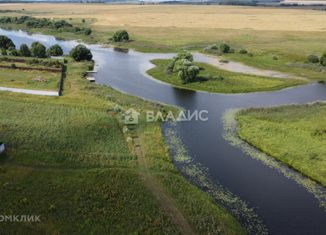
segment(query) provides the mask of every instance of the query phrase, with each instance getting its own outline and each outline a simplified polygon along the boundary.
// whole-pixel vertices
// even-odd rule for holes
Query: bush
[[[31,52],[29,48],[26,44],[21,44],[20,49],[19,51],[21,56],[28,57],[32,56],[31,55]]]
[[[54,44],[56,45],[52,45],[49,49],[48,47],[47,54],[49,56],[62,56],[63,54],[63,50],[58,44]]]
[[[194,58],[193,60],[193,55],[189,52],[185,50],[181,51],[174,57],[174,59],[175,61],[185,59],[191,62],[193,62]]]
[[[60,21],[56,21],[53,23],[53,27],[56,29],[64,28],[66,27],[70,28],[73,27],[73,26],[64,20],[58,20]]]
[[[239,52],[241,54],[247,54],[249,52],[245,49],[240,49]]]
[[[116,31],[113,36],[112,39],[115,42],[124,42],[129,41],[129,35],[127,31],[123,30],[118,30],[120,31]]]
[[[326,52],[321,56],[320,60],[320,64],[324,66],[326,66]]]
[[[6,50],[10,48],[11,47],[15,48],[15,45],[11,39],[4,35],[0,35],[0,48],[2,49],[6,49]]]
[[[17,69],[16,64],[12,63],[10,67],[13,69],[16,69],[16,67]]]
[[[84,32],[85,35],[90,35],[92,32],[93,31],[89,28],[86,28]]]
[[[13,47],[10,47],[7,51],[7,55],[12,56],[19,56],[19,54],[17,50]]]
[[[173,60],[168,66],[166,70],[167,73],[177,72],[178,70],[178,66],[183,62],[180,62],[180,61],[185,59],[191,62],[193,62],[193,56],[190,52],[183,50],[184,51],[180,51],[173,59]]]
[[[83,45],[79,44],[70,51],[70,55],[75,61],[79,61],[88,60],[88,61],[92,60],[92,56],[93,58],[91,51]]]
[[[224,43],[222,43],[219,48],[221,49],[219,50],[223,53],[229,53],[231,48],[230,47],[228,44]]]
[[[319,63],[319,59],[318,56],[314,55],[309,55],[307,58],[307,62],[312,63]]]
[[[194,65],[193,64],[192,62],[186,59],[179,60],[180,64],[178,67],[178,75],[184,83],[187,83],[195,81],[199,72],[199,67]]]
[[[38,42],[33,42],[31,46],[31,52],[33,57],[40,58],[44,58],[48,57],[46,55],[46,47],[42,44]]]
[[[209,45],[203,50],[218,50],[218,46],[215,44],[211,44],[213,45]]]

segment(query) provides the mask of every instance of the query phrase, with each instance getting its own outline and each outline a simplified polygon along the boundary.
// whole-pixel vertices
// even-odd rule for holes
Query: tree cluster
[[[70,56],[76,61],[82,61],[86,60],[87,61],[91,61],[93,57],[93,56],[90,50],[85,46],[81,44],[79,44],[70,51]]]
[[[115,32],[112,38],[112,41],[115,42],[128,42],[129,40],[129,35],[127,31],[125,30],[119,30]]]
[[[187,83],[196,81],[197,76],[199,72],[199,67],[193,64],[193,56],[190,52],[186,51],[181,51],[174,57],[172,62],[168,65],[167,71],[170,73],[177,73],[179,77],[182,81],[183,83]]]
[[[52,46],[47,49],[44,45],[39,42],[33,42],[29,48],[27,44],[21,44],[19,50],[17,50],[15,45],[11,39],[4,35],[0,35],[0,45],[1,55],[18,56],[30,57],[41,58],[45,58],[51,56],[62,56],[63,54],[63,49],[57,44],[56,44]]]
[[[36,18],[28,16],[14,17],[10,17],[6,16],[0,18],[0,23],[5,24],[22,24],[26,26],[28,28],[50,28],[59,31],[66,31],[78,33],[82,33],[86,35],[90,35],[93,31],[89,28],[85,28],[75,27],[71,24],[65,20],[52,20],[45,18]]]
[[[324,53],[319,57],[315,55],[309,55],[307,58],[307,62],[310,63],[316,64],[320,63],[320,65],[325,66],[326,66],[326,52]]]

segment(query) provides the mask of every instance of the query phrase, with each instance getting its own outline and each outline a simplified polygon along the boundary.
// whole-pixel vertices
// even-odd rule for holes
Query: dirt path
[[[49,96],[59,96],[59,93],[56,91],[50,91],[34,90],[22,89],[16,88],[0,87],[0,91],[6,91],[20,93],[36,95]]]
[[[193,53],[194,57],[194,60],[200,62],[209,64],[221,69],[228,71],[237,73],[241,73],[259,76],[288,79],[293,79],[308,80],[308,79],[301,77],[299,77],[284,73],[278,71],[268,70],[261,69],[246,65],[239,62],[230,61],[229,59],[227,63],[224,63],[219,61],[223,58],[215,56],[211,56],[196,52],[197,53]]]
[[[182,213],[177,207],[174,201],[171,199],[162,186],[149,171],[147,162],[142,149],[139,138],[136,135],[133,139],[134,150],[138,160],[139,165],[143,168],[140,172],[142,178],[147,186],[166,212],[170,217],[174,223],[180,230],[181,234],[188,235],[193,235],[196,233],[192,229],[188,222],[185,218]]]

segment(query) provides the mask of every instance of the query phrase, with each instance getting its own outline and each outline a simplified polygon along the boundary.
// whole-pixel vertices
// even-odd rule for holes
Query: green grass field
[[[0,139],[6,140],[8,149],[7,153],[10,157],[8,161],[24,165],[70,167],[106,167],[117,164],[126,164],[133,159],[124,140],[122,132],[118,127],[115,119],[111,117],[103,110],[99,110],[81,107],[68,107],[61,105],[38,104],[26,102],[17,102],[1,100],[0,104],[2,108],[0,114],[1,126]]]
[[[60,77],[62,72],[54,72],[34,70],[23,70],[7,68],[0,68],[0,86],[4,87],[17,88],[27,89],[44,90],[49,90],[54,91],[58,90],[58,86]]]
[[[235,93],[248,92],[268,90],[274,90],[296,85],[303,84],[304,82],[298,80],[290,79],[282,79],[263,77],[242,74],[238,73],[234,73],[219,69],[213,66],[207,64],[199,63],[194,63],[201,68],[198,78],[201,81],[183,84],[181,80],[176,73],[168,74],[166,73],[166,69],[169,64],[172,60],[153,60],[152,63],[157,66],[147,72],[148,74],[157,79],[171,84],[175,86],[193,90],[198,90],[211,92],[226,93]],[[203,77],[212,77],[207,80],[202,80]],[[225,79],[219,79],[220,75]]]
[[[289,106],[285,106],[273,108],[259,109],[252,109],[241,111],[237,114],[238,127],[238,134],[242,139],[278,160],[283,162],[288,165],[307,176],[319,182],[326,187],[326,151],[325,147],[326,133],[326,125],[325,121],[326,111],[326,104],[315,104],[313,105]]]
[[[7,146],[7,153],[1,156],[0,167],[0,192],[1,202],[0,209],[5,214],[41,215],[41,223],[6,223],[0,227],[0,233],[18,233],[85,234],[180,234],[179,228],[161,204],[156,199],[144,182],[142,174],[145,170],[156,179],[188,221],[192,229],[200,234],[218,233],[227,234],[245,234],[237,221],[221,207],[213,202],[211,198],[189,183],[179,174],[173,165],[166,148],[159,123],[145,124],[142,119],[136,130],[142,144],[147,165],[140,165],[137,158],[130,150],[119,122],[119,117],[108,112],[118,105],[123,111],[131,107],[140,110],[149,109],[160,110],[162,106],[120,93],[110,88],[90,83],[82,78],[83,71],[88,69],[88,63],[77,63],[69,61],[62,97],[43,97],[6,92],[0,92],[0,138]]]

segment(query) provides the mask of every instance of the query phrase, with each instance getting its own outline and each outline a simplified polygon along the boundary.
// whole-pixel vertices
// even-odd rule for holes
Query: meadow
[[[166,107],[120,93],[108,87],[90,83],[81,77],[89,67],[88,63],[77,63],[69,60],[62,97],[41,97],[0,91],[0,138],[7,146],[6,154],[1,156],[0,167],[1,203],[0,210],[7,214],[22,214],[41,215],[41,223],[6,223],[0,227],[0,233],[29,233],[33,234],[46,233],[67,233],[154,234],[180,234],[180,227],[166,209],[166,205],[157,200],[144,178],[151,178],[157,187],[168,196],[190,225],[192,230],[199,234],[217,233],[228,234],[245,234],[239,223],[224,209],[215,203],[211,198],[192,185],[177,172],[171,160],[161,132],[160,123],[145,124],[143,119],[133,132],[124,133],[119,114],[113,110],[126,110],[131,107],[138,110],[150,109],[159,110]],[[143,149],[144,164],[137,158],[127,139],[133,135],[138,135]]]
[[[76,34],[69,32],[60,32],[49,29],[33,28],[25,29],[32,32],[40,32],[54,35],[59,38],[74,39],[80,39],[86,42],[112,45],[110,39],[115,31],[119,29],[127,29],[131,36],[131,41],[127,43],[115,43],[115,45],[133,48],[140,51],[149,52],[175,52],[181,49],[201,51],[209,45],[225,42],[237,51],[243,48],[252,53],[252,57],[231,53],[223,55],[228,58],[261,68],[283,71],[298,76],[305,77],[315,80],[326,80],[325,69],[304,63],[308,55],[313,54],[320,55],[326,51],[325,39],[326,35],[326,29],[325,24],[326,16],[324,11],[301,9],[288,9],[261,7],[219,6],[165,5],[132,5],[72,4],[8,4],[0,6],[3,16],[15,16],[27,15],[41,18],[64,19],[76,26],[92,28],[93,32],[90,36]],[[20,28],[23,26],[0,24],[0,27],[13,28]]]
[[[0,86],[4,87],[17,88],[29,89],[42,90],[50,90],[54,91],[58,90],[58,85],[61,74],[61,72],[53,72],[34,70],[25,71],[21,71],[18,69],[0,68]]]
[[[326,164],[325,153],[326,127],[325,123],[326,105],[317,103],[312,105],[286,106],[272,108],[254,109],[243,110],[238,113],[236,118],[238,122],[237,128],[239,137],[255,147],[298,171],[326,187]]]
[[[45,59],[39,60],[28,57],[14,57],[10,56],[4,57],[3,55],[0,59],[0,86],[4,87],[15,88],[29,89],[40,90],[50,90],[54,91],[58,90],[59,85],[59,81],[61,77],[61,65],[60,61],[52,59]]]
[[[181,87],[186,89],[222,93],[240,93],[267,90],[275,90],[297,85],[304,84],[304,82],[296,79],[284,79],[264,77],[235,73],[222,70],[210,65],[202,63],[194,63],[201,69],[197,77],[198,81],[184,84],[176,73],[167,74],[166,69],[172,60],[158,60],[160,59],[150,61],[157,66],[147,71],[148,74],[161,81],[169,83],[177,87]]]

